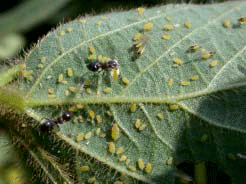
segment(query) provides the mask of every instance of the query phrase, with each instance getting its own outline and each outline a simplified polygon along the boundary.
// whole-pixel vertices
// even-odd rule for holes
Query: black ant
[[[117,80],[118,79],[119,71],[119,64],[117,60],[111,60],[109,61],[104,63],[98,62],[93,62],[87,65],[87,68],[91,71],[96,72],[104,70],[107,71],[112,71],[112,74],[114,78],[114,80]]]
[[[70,112],[64,112],[61,117],[59,117],[55,120],[47,120],[42,124],[41,124],[39,128],[42,133],[46,133],[51,132],[54,128],[60,124],[61,124],[67,121],[71,120],[72,116]]]
[[[117,70],[119,65],[117,60],[110,60],[110,61],[103,63],[97,62],[93,62],[87,65],[88,69],[94,72],[100,71],[103,70],[110,71],[114,69],[116,69]]]

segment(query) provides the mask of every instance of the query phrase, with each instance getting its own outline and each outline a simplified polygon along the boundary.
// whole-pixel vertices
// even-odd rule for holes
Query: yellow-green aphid
[[[84,122],[84,118],[80,115],[79,116],[74,118],[74,123],[80,123]],[[71,112],[70,110],[69,112]]]
[[[145,48],[146,47],[140,47],[136,50],[135,51],[135,55],[138,56],[143,55]]]
[[[209,64],[210,69],[211,68],[212,68],[218,65],[219,61],[217,60],[215,60],[213,61]]]
[[[92,134],[92,132],[87,132],[84,137],[85,140],[89,140],[87,139],[91,138]]]
[[[151,173],[152,169],[152,164],[151,163],[147,163],[144,170],[147,174]]]
[[[57,80],[58,83],[63,84],[67,84],[67,82],[68,81],[64,80],[64,78],[63,74],[59,74]]]
[[[149,38],[145,35],[144,35],[141,33],[138,34],[138,33],[134,35],[133,39],[135,42],[132,47],[133,50],[135,55],[138,56],[142,55],[143,54],[145,49],[145,45],[147,42]]]
[[[136,129],[139,129],[140,125],[141,127],[142,121],[139,119],[138,118],[135,122],[135,124],[134,124]]]
[[[74,30],[70,27],[69,26],[66,30],[67,33],[69,33],[73,31]]]
[[[197,52],[200,48],[200,46],[196,44],[193,45],[192,45],[188,48],[187,52],[190,53],[192,53]]]
[[[197,75],[193,76],[191,78],[192,81],[199,80],[200,80],[200,77]]]
[[[76,136],[76,140],[78,144],[79,143],[84,140],[85,135],[83,134],[85,133],[80,132],[82,133],[80,133]]]
[[[119,159],[119,161],[126,161],[127,158],[126,155],[122,155]]]
[[[20,71],[20,76],[25,78],[26,80],[31,81],[33,80],[32,74],[33,72],[34,71],[30,70],[29,71],[24,68],[22,68],[24,69]]]
[[[171,111],[175,111],[180,109],[180,106],[177,104],[170,104],[169,107],[170,112]]]
[[[48,94],[54,94],[54,88],[48,88]]]
[[[170,40],[170,38],[169,34],[163,34],[161,38],[164,40]]]
[[[111,138],[114,140],[112,141],[117,141],[120,136],[120,129],[117,122],[113,124],[111,131]]]
[[[93,46],[90,46],[89,48],[89,52],[90,54],[94,54],[96,50]]]
[[[140,159],[138,160],[137,161],[137,168],[142,171],[144,168],[144,160]]]
[[[101,132],[101,128],[97,128],[95,134],[97,136],[99,136]]]
[[[127,86],[129,84],[129,80],[125,77],[122,77],[122,83]]]
[[[149,39],[149,37],[146,37],[148,36],[141,34],[143,33],[139,33],[142,35],[139,35],[139,38],[137,38],[137,34],[135,34],[135,36],[133,38],[135,42],[134,47],[135,49],[139,48],[137,49],[142,48],[143,48]]]
[[[104,56],[102,58],[102,63],[105,63],[111,61],[112,59],[108,57]]]
[[[141,33],[136,33],[135,35],[134,33],[133,39],[132,37],[133,41],[138,41],[142,39],[143,38],[143,34]]]
[[[95,183],[97,181],[95,177],[91,178],[90,178],[86,181],[90,184],[92,184]]]
[[[47,58],[43,56],[43,57],[40,58],[40,63],[42,64],[46,64]]]
[[[91,85],[91,81],[89,80],[85,80],[83,84],[84,88],[89,88]]]
[[[65,32],[64,31],[60,31],[59,34],[59,36],[65,36]]]
[[[108,145],[108,152],[112,154],[116,153],[115,152],[115,143],[113,142],[109,142]]]
[[[125,164],[128,166],[130,162],[130,159],[126,159]]]
[[[69,87],[68,90],[72,93],[74,93],[78,91],[78,88],[73,86]]]
[[[205,60],[212,58],[214,56],[215,52],[209,51],[203,51],[201,55],[201,57],[204,61]]]
[[[69,90],[65,90],[64,92],[64,96],[69,96],[71,94]]]
[[[76,108],[79,109],[83,109],[85,107],[84,104],[76,104]]]
[[[88,116],[91,120],[95,119],[96,115],[94,111],[90,111],[88,112]]]
[[[97,56],[92,54],[88,56],[87,60],[91,62],[95,60],[97,60]]]
[[[184,23],[184,26],[189,29],[193,27],[192,26],[191,22],[187,21]]]
[[[231,22],[230,19],[226,19],[225,21],[224,19],[223,26],[226,28],[231,28],[232,24],[231,26]]]
[[[168,87],[173,87],[174,83],[174,80],[172,79],[168,79],[167,83]]]
[[[162,119],[163,121],[164,116],[163,115],[160,111],[158,114],[157,112],[157,119],[161,121]]]
[[[89,172],[90,170],[89,166],[85,165],[83,166],[81,166],[79,170],[81,171],[79,172],[86,173],[84,172]]]
[[[97,58],[98,61],[102,63],[103,61],[103,55],[98,55]]]
[[[136,113],[137,108],[137,104],[133,104],[130,106],[130,110],[129,108],[130,112],[134,113],[135,111]]]
[[[132,165],[130,165],[129,167],[128,165],[128,170],[132,172],[135,172],[136,171],[136,167]]]
[[[91,88],[86,88],[85,92],[87,93],[85,94],[92,94],[92,92]]]
[[[139,128],[139,129],[137,130],[142,131],[147,127],[147,124],[143,123],[142,123]]]
[[[165,25],[164,28],[165,31],[170,31],[174,29],[175,28],[171,25]]]
[[[42,64],[38,64],[38,68],[40,69],[44,68],[44,65]]]
[[[119,155],[123,154],[123,149],[124,151],[123,147],[119,147],[121,148],[116,148],[116,154]]]
[[[112,93],[112,88],[106,87],[105,87],[103,91],[105,94],[109,94]]]
[[[111,117],[112,115],[113,117],[113,112],[111,111],[106,111],[107,116]]]
[[[184,63],[183,60],[182,60],[179,58],[174,58],[173,60],[174,64],[181,65]]]
[[[172,17],[170,16],[166,16],[165,19],[167,19],[165,20],[169,22],[172,21]]]
[[[190,82],[186,80],[182,81],[180,83],[181,86],[189,86],[190,84]]]
[[[118,78],[120,71],[118,67],[117,69],[113,69],[111,72],[111,74],[114,79],[114,80],[118,80]]]
[[[97,124],[101,124],[103,120],[101,115],[96,115],[96,122]]]
[[[73,112],[77,111],[77,107],[74,105],[70,105],[68,110],[69,112]]]
[[[239,25],[246,24],[246,17],[242,17],[238,19]]]
[[[73,75],[73,69],[71,68],[67,68],[67,69],[66,73],[68,77],[72,77]]]
[[[153,29],[153,23],[147,23],[145,24],[144,25],[143,31],[144,30],[145,31],[149,31]]]
[[[137,12],[139,15],[144,14],[145,9],[140,7],[141,8],[137,8]]]
[[[106,136],[106,134],[102,132],[99,134],[100,139],[101,138],[105,138]]]

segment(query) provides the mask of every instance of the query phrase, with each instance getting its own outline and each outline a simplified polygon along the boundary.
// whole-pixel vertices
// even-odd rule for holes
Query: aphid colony
[[[215,52],[213,51],[208,51],[200,46],[196,44],[192,45],[188,48],[186,52],[189,53],[195,53],[199,51],[201,56],[200,56],[202,60],[207,60],[211,58],[215,55]]]
[[[68,121],[71,120],[72,116],[70,112],[65,112],[62,114],[63,115],[59,117],[55,120],[47,120],[43,123],[40,125],[39,130],[43,133],[48,133],[50,132],[56,127],[60,124],[64,124],[63,123]]]

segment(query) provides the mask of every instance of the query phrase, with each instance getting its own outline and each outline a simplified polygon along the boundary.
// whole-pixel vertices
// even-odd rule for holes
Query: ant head
[[[68,121],[71,120],[72,116],[73,115],[69,112],[65,112],[62,114],[62,118],[64,121]]]
[[[98,62],[93,62],[87,65],[88,69],[94,72],[100,71],[98,70],[101,69],[101,64]]]

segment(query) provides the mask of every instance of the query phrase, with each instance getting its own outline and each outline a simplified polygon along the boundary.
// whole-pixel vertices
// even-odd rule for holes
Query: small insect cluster
[[[192,45],[191,45],[186,52],[189,53],[194,53],[199,52],[200,56],[202,60],[207,60],[213,58],[216,53],[217,52],[212,51],[208,51],[200,46],[196,44]],[[218,62],[219,61],[216,60],[212,61],[209,65],[210,69],[211,68],[215,67],[218,63]]]
[[[55,120],[47,120],[43,123],[41,124],[39,128],[42,133],[48,133],[52,131],[53,131],[54,128],[61,124],[63,124],[63,123],[68,121],[71,120],[72,116],[70,112],[65,112],[62,114],[63,115],[59,117]]]
[[[233,28],[241,28],[242,25],[246,24],[246,17],[242,17],[237,20],[237,24],[232,25],[231,21],[229,20],[231,19],[225,19],[223,23],[224,28],[230,29]]]

